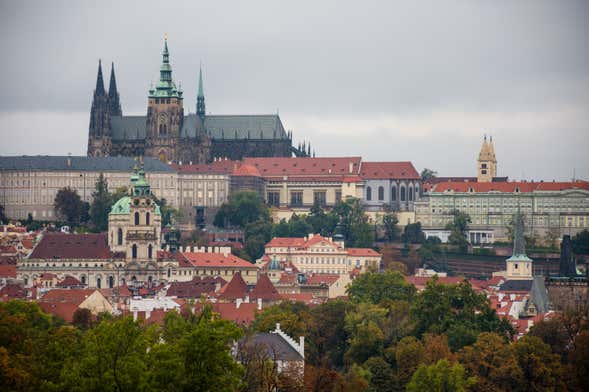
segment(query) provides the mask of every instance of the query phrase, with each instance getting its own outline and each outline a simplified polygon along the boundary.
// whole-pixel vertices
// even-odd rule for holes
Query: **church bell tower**
[[[162,63],[160,69],[160,77],[155,88],[153,86],[149,89],[146,131],[146,155],[155,157],[165,162],[177,160],[176,153],[179,144],[180,134],[183,124],[184,117],[183,102],[183,94],[180,88],[177,88],[172,78],[172,70],[169,58],[169,51],[166,37],[164,41],[164,48],[162,54]]]
[[[477,162],[477,182],[492,182],[493,178],[497,176],[497,161],[495,155],[492,138],[491,136],[487,142],[487,136],[485,135],[483,144],[481,148]]]

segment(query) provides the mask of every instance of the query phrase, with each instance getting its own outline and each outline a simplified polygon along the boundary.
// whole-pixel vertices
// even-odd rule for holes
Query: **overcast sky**
[[[163,36],[167,32],[174,80],[183,84],[185,111],[194,112],[199,62],[203,64],[207,112],[218,114],[262,114],[279,112],[285,127],[293,131],[295,142],[310,140],[318,156],[361,156],[366,160],[411,160],[418,170],[428,166],[443,175],[475,175],[477,155],[485,133],[493,136],[498,163],[498,174],[516,179],[552,179],[589,178],[589,1],[378,1],[186,1],[136,1],[0,1],[0,51],[2,55],[0,78],[0,155],[68,154],[85,155],[90,109],[99,57],[103,62],[107,87],[110,64],[113,60],[124,114],[145,114],[149,84],[158,77]]]

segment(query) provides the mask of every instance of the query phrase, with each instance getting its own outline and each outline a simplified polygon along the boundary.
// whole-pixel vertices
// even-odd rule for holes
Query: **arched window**
[[[392,201],[396,201],[397,199],[397,190],[396,186],[392,186],[391,191],[391,199]]]
[[[109,288],[111,288],[111,290],[114,286],[114,278],[115,277],[111,276],[109,278]]]
[[[134,217],[134,223],[135,225],[139,225],[139,212],[135,212]]]
[[[384,189],[381,185],[378,189],[378,200],[384,200]]]
[[[101,287],[101,279],[99,276],[96,281],[96,285],[99,290]]]
[[[86,283],[86,279],[85,275],[82,275],[80,280],[82,285],[85,285]]]
[[[366,192],[366,198],[369,202],[372,198],[372,191],[371,187],[367,187]]]
[[[171,277],[171,268],[168,268],[167,272],[167,276],[168,278]]]
[[[148,247],[148,258],[151,259],[152,259],[153,248],[151,244],[149,244]]]
[[[166,134],[167,134],[167,127],[164,123],[163,128],[163,133]]]
[[[415,189],[415,197],[416,201],[418,199],[420,195],[419,193],[420,191],[419,186],[416,186]]]
[[[401,186],[400,191],[400,199],[401,201],[405,201],[406,199],[406,190],[404,186]]]
[[[413,188],[411,187],[409,187],[409,201],[412,201],[413,199]]]
[[[163,125],[161,124],[159,124],[159,134],[162,134],[163,129]]]
[[[148,211],[146,214],[146,225],[150,225],[150,214]]]
[[[135,244],[133,244],[132,249],[132,258],[135,259],[137,258],[137,245]]]
[[[118,228],[117,233],[117,245],[122,245],[123,243],[123,232],[121,228]]]

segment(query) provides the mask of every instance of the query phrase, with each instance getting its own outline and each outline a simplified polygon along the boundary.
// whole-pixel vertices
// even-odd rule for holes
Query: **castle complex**
[[[270,115],[207,115],[206,110],[202,74],[200,69],[195,113],[185,113],[183,91],[173,80],[167,38],[164,43],[159,81],[149,89],[147,111],[146,116],[123,116],[113,65],[111,69],[109,89],[105,90],[101,63],[99,62],[97,80],[90,115],[88,146],[87,156],[148,156],[157,158],[165,162],[204,163],[209,162],[216,158],[227,158],[238,161],[244,157],[275,157],[310,156],[310,148],[296,148],[292,146],[292,133],[285,130],[278,114]]]

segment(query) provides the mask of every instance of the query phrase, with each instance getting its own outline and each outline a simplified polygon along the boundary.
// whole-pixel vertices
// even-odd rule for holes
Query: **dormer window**
[[[519,193],[520,192],[520,188],[518,187],[516,187],[515,190],[516,193]]]
[[[474,191],[474,190],[471,186],[469,189],[469,193],[473,193]]]

